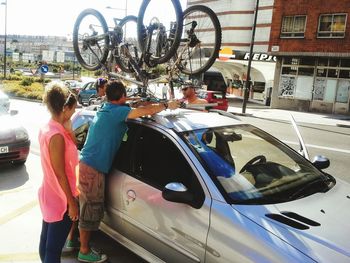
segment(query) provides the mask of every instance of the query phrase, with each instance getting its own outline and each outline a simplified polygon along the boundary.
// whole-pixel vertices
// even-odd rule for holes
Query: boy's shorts
[[[84,230],[93,231],[98,230],[101,221],[104,215],[104,201],[105,179],[105,175],[99,172],[93,168],[87,165],[80,161],[79,166],[79,183],[78,188],[80,192],[79,199],[80,209],[79,228]]]

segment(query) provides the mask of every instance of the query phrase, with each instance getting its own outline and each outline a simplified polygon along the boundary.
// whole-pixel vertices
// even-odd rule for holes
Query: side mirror
[[[189,193],[187,187],[185,186],[181,183],[175,182],[171,182],[173,183],[168,183],[164,188],[162,192],[162,197],[166,200],[171,202],[182,203],[187,204],[193,206],[194,200],[193,195]]]
[[[18,114],[18,110],[11,110],[10,113],[11,116],[17,115]]]
[[[319,169],[325,169],[329,167],[330,166],[330,162],[328,158],[324,156],[318,155],[316,156],[315,156],[312,163],[313,163],[313,165]]]

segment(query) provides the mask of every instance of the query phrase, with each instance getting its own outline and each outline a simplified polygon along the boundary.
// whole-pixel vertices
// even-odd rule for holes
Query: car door
[[[132,150],[135,143],[135,137],[139,126],[138,126],[129,122],[128,126],[128,130],[124,136],[119,149],[114,159],[111,171],[106,178],[106,211],[103,221],[103,223],[109,227],[103,226],[103,230],[108,233],[116,232],[122,235],[126,234],[125,233],[122,219],[123,217],[123,213],[125,210],[125,203],[123,200],[123,185],[126,177],[132,175],[133,175],[133,171],[132,162],[133,158],[132,154]],[[120,238],[119,241],[123,241]]]
[[[166,135],[162,132],[151,128],[143,127],[136,139],[134,158],[133,162],[134,172],[133,176],[126,176],[123,183],[124,219],[125,233],[128,238],[165,262],[204,262],[207,235],[209,226],[209,217],[211,200],[205,194],[197,176],[196,171],[188,158],[183,148],[171,137]],[[186,186],[193,195],[200,208],[195,208],[190,205],[166,201],[162,196],[162,190],[169,182],[179,182]]]
[[[93,95],[96,94],[95,83],[93,82],[89,82],[91,83],[87,83],[82,93],[81,92],[82,101],[84,102],[88,102],[89,98]]]

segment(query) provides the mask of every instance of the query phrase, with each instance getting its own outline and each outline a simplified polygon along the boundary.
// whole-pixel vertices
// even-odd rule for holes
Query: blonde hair
[[[64,106],[68,106],[70,109],[77,101],[77,100],[74,94],[62,83],[54,81],[47,84],[45,88],[45,92],[43,97],[43,101],[47,106],[47,107],[51,114],[55,115],[59,115],[63,110]]]

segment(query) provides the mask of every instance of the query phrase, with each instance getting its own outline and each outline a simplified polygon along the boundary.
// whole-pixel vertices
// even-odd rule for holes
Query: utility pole
[[[6,69],[7,59],[6,54],[7,46],[6,48],[7,36],[7,0],[4,1],[6,2],[3,2],[0,4],[5,6],[5,24],[4,41],[4,79],[6,79]]]
[[[250,47],[249,58],[247,71],[246,78],[245,86],[243,90],[244,91],[243,96],[243,102],[242,109],[242,113],[245,113],[246,111],[246,107],[249,95],[250,87],[250,78],[251,66],[253,54],[253,52],[255,37],[256,26],[258,13],[259,4],[259,0],[256,0],[256,5],[254,18],[254,22],[252,30],[252,35]]]

